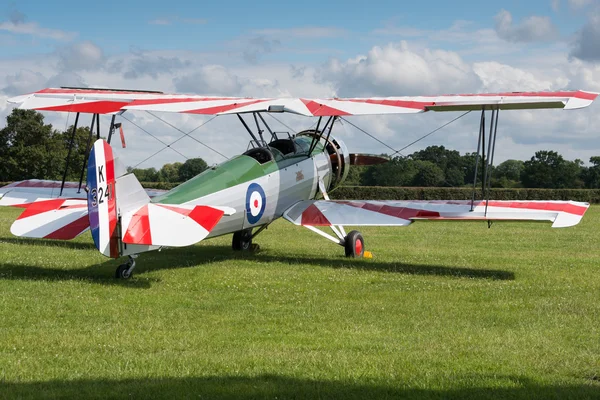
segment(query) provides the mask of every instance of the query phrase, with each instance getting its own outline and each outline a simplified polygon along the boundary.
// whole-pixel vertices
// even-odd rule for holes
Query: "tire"
[[[118,279],[129,279],[134,274],[130,273],[127,273],[130,267],[129,264],[122,264],[116,269],[115,276]]]
[[[252,247],[252,230],[250,229],[234,232],[232,240],[232,249],[236,251],[249,251]]]
[[[360,232],[356,231],[350,231],[346,237],[345,242],[345,253],[347,257],[358,258],[363,257],[364,253],[365,246],[364,244],[364,240]]]

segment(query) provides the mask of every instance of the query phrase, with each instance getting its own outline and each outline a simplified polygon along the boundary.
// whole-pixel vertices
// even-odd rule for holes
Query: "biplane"
[[[555,109],[573,110],[589,106],[599,94],[584,91],[522,92],[405,97],[312,99],[308,98],[244,98],[170,94],[160,92],[62,87],[46,89],[10,99],[21,109],[76,113],[73,136],[81,114],[93,114],[87,160],[83,164],[80,182],[26,180],[0,188],[0,205],[25,208],[10,228],[15,236],[64,240],[72,239],[89,230],[97,250],[110,258],[129,257],[115,272],[116,277],[126,279],[132,276],[137,254],[166,247],[188,246],[212,237],[233,234],[232,247],[236,250],[252,250],[254,238],[275,220],[282,217],[293,224],[302,226],[343,247],[347,257],[362,257],[365,252],[364,238],[358,230],[346,231],[346,227],[375,226],[406,226],[417,220],[503,221],[551,221],[554,228],[577,225],[589,207],[588,203],[569,201],[495,201],[488,197],[500,110]],[[342,184],[352,165],[377,162],[377,158],[350,153],[342,140],[332,133],[336,121],[345,116],[364,115],[407,114],[452,111],[480,111],[481,115],[475,169],[480,168],[484,198],[464,201],[414,201],[330,200],[327,192]],[[223,116],[235,114],[251,138],[247,151],[205,171],[169,191],[145,190],[133,174],[127,172],[112,152],[111,141],[117,124],[114,119],[126,111],[149,111]],[[316,118],[316,128],[301,131],[295,135],[276,133],[263,118],[267,113],[287,113]],[[100,138],[100,114],[112,116],[107,140]],[[96,141],[91,144],[95,121]],[[486,118],[491,115],[486,135]]]

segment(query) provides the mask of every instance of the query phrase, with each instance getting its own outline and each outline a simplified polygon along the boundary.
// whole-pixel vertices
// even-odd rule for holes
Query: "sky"
[[[179,1],[102,1],[22,1],[0,5],[0,129],[13,106],[6,99],[47,87],[72,86],[156,90],[173,93],[260,97],[358,97],[578,89],[600,92],[600,0],[558,0],[483,2],[322,1],[284,2],[239,1],[217,2]],[[245,151],[250,138],[236,118],[164,114],[157,116],[187,133],[203,124],[191,134],[197,141],[186,137],[154,156],[165,145],[147,134],[145,130],[167,144],[181,138],[181,133],[150,114],[126,112],[122,118],[128,148],[115,150],[127,166],[159,167],[166,163],[202,156],[210,164],[224,161],[224,157],[197,142],[204,143],[229,157]],[[586,161],[600,153],[600,101],[583,110],[507,111],[500,114],[496,160],[528,159],[538,150],[556,150],[566,158]],[[418,115],[350,117],[350,121],[397,150],[458,116],[454,113],[428,113]],[[403,151],[406,155],[430,145],[441,145],[464,152],[476,151],[479,116],[472,113]],[[336,126],[333,133],[345,142],[352,152],[381,153],[390,150],[347,123]],[[314,119],[277,114],[278,121],[266,119],[274,130],[292,133],[312,126]],[[64,113],[45,113],[46,121],[63,131],[75,117]],[[101,127],[108,128],[108,117],[102,117]],[[85,116],[81,121],[87,125],[92,116]]]

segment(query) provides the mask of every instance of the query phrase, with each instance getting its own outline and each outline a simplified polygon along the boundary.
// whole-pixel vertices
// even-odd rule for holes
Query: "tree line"
[[[7,119],[7,124],[0,132],[0,181],[15,181],[33,178],[40,179],[60,180],[64,170],[71,136],[72,126],[62,132],[49,124],[45,124],[43,115],[35,111],[14,109]],[[462,187],[474,184],[476,153],[462,153],[440,146],[429,146],[423,150],[417,151],[405,157],[395,157],[385,164],[361,167],[352,167],[345,185],[370,186]],[[507,160],[493,167],[490,174],[492,187],[507,188],[600,188],[600,156],[591,157],[589,166],[584,166],[583,161],[578,159],[571,161],[552,150],[539,150],[527,161]],[[143,182],[184,182],[205,170],[209,166],[200,158],[193,158],[182,163],[178,162],[166,164],[160,168],[127,168]],[[79,180],[89,141],[89,127],[79,127],[76,131],[67,176],[68,180]],[[480,183],[483,160],[480,159],[478,170],[478,183]]]
[[[406,157],[394,157],[388,163],[366,167],[356,167],[351,170],[345,185],[372,186],[406,186],[429,187],[461,187],[473,184],[477,157],[476,153],[467,153],[462,155],[456,150],[447,149],[443,146],[430,146],[423,150],[417,151]],[[528,161],[510,159],[492,167],[489,175],[491,186],[499,188],[550,188],[554,189],[571,188],[600,188],[600,157],[590,157],[591,166],[585,166],[582,160],[567,160],[554,150],[539,150]],[[484,160],[480,158],[477,175],[477,184],[481,183]]]
[[[61,180],[65,169],[67,156],[72,133],[72,126],[63,131],[55,129],[52,125],[44,123],[44,118],[41,113],[31,110],[14,109],[11,114],[6,117],[7,125],[0,130],[0,182],[35,179]],[[178,162],[164,165],[161,169],[151,168],[142,169],[129,167],[127,172],[134,172],[140,181],[155,182],[183,182],[193,177],[203,171],[208,167],[205,161],[200,158],[187,159],[184,163]],[[77,127],[75,134],[66,179],[72,181],[79,181],[89,147],[95,137],[94,134],[90,143],[90,132],[89,127]]]

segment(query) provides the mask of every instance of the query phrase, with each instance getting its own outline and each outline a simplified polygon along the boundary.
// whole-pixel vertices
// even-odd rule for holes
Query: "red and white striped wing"
[[[19,108],[37,110],[109,114],[126,110],[155,111],[196,114],[217,115],[252,112],[287,112],[307,116],[336,116],[416,113],[428,111],[455,111],[480,109],[485,106],[502,109],[524,109],[555,108],[574,109],[589,106],[599,94],[584,91],[528,92],[515,92],[484,94],[468,94],[433,96],[413,96],[395,97],[314,99],[310,98],[264,98],[212,97],[193,95],[166,94],[154,92],[141,92],[87,89],[57,89],[49,88],[30,94],[9,99],[9,102],[19,104]]]
[[[312,201],[308,200],[299,202],[284,213],[284,218],[297,225],[310,226],[348,225],[353,226],[406,226],[419,219],[434,220],[482,220],[549,221],[553,222],[553,227],[566,227],[578,224],[589,206],[588,203],[569,201],[489,201],[486,212],[486,201],[476,201],[472,210],[470,201],[319,201]]]
[[[179,247],[188,246],[203,240],[225,214],[230,215],[234,213],[235,209],[201,206],[170,205],[149,203],[132,212],[126,213],[122,219],[123,232],[122,239],[123,243],[131,244]]]
[[[54,199],[38,201],[26,204],[14,204],[12,206],[26,208],[23,212],[11,226],[11,233],[16,236],[23,237],[68,240],[72,239],[89,229],[89,225],[87,205],[86,200],[72,199]]]

